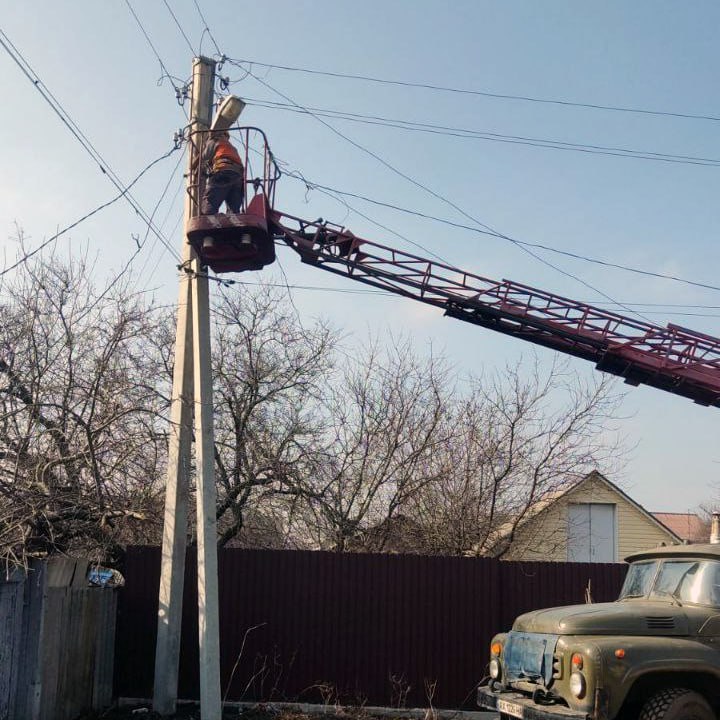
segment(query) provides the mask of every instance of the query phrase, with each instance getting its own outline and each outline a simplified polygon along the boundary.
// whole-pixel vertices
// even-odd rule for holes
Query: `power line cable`
[[[81,129],[33,69],[27,60],[10,40],[4,31],[0,28],[0,44],[47,103],[80,144],[86,152],[98,166],[100,170],[111,182],[131,206],[139,217],[150,226],[153,233],[157,235],[159,240],[169,247],[166,239],[158,232],[139,203],[128,190],[124,188],[124,184]],[[176,149],[180,147],[180,139],[176,138]]]
[[[175,76],[171,75],[154,45],[143,25],[131,4],[129,0],[125,0],[126,5],[134,18],[141,32],[145,38],[152,51],[159,63],[164,77],[168,77],[178,98],[182,93],[182,88],[174,83],[179,80]]]
[[[341,195],[361,200],[376,205],[459,229],[467,230],[475,233],[507,240],[515,244],[534,248],[582,261],[646,276],[669,280],[692,286],[715,291],[720,291],[720,286],[672,275],[621,264],[557,248],[540,243],[535,243],[521,240],[498,233],[454,221],[447,218],[443,218],[372,198],[361,194],[345,191],[311,181],[306,178],[291,171],[285,171],[285,176],[301,182],[311,189],[326,190]]]
[[[165,214],[159,226],[163,231],[169,219],[175,208],[175,205],[181,192],[185,185],[185,179],[184,174],[180,174],[176,189],[169,203]],[[180,157],[178,162],[173,170],[173,175],[179,167],[183,157]],[[177,213],[181,220],[182,218],[182,213]]]
[[[28,79],[35,87],[63,123],[94,160],[102,173],[106,173],[104,163],[94,153],[88,140],[70,117],[62,108],[59,102],[52,93],[42,81],[4,31],[0,28],[0,44]]]
[[[345,79],[349,79],[381,84],[424,89],[466,95],[554,105],[617,112],[718,122],[720,117],[706,114],[654,110],[652,109],[593,103],[578,102],[564,99],[556,99],[468,89],[408,81],[394,80],[358,74],[333,72],[284,65],[264,63],[256,60],[238,59],[227,60],[245,71],[244,65],[256,65],[267,68]]]
[[[191,52],[194,56],[197,55],[188,37],[174,12],[167,1],[168,0],[163,0],[165,6],[172,17],[178,29],[185,40]]]
[[[109,293],[127,272],[135,259],[141,251],[143,246],[139,243],[138,245],[133,253],[113,279],[97,297],[85,308],[83,313],[79,317],[77,321],[79,322],[91,312]]]
[[[415,247],[442,263],[449,265],[449,261],[421,244],[412,240],[406,236],[374,219],[368,215],[360,211],[347,203],[346,207],[354,213],[379,228],[406,242],[410,245]],[[339,201],[336,196],[323,190],[319,189],[318,190]]]
[[[258,82],[297,107],[304,109],[312,116],[334,133],[358,149],[372,157],[396,174],[438,199],[450,206],[458,212],[472,221],[496,234],[496,236],[508,240],[546,266],[576,281],[610,301],[616,302],[612,297],[578,277],[556,266],[539,256],[527,247],[514,242],[511,238],[501,233],[470,215],[455,203],[401,171],[385,160],[379,155],[353,140],[330,124],[297,103],[291,98],[271,86],[252,72],[248,73]]]
[[[365,295],[400,299],[402,296],[388,291],[371,289],[333,288],[325,286],[318,286],[283,283],[253,282],[232,279],[206,273],[198,273],[199,276],[205,277],[223,287],[240,286],[274,287],[286,290],[299,290],[314,291],[352,295]],[[594,306],[611,305],[615,306],[622,305],[644,307],[661,307],[666,309],[662,310],[644,310],[647,315],[662,315],[685,316],[714,319],[720,317],[720,313],[701,313],[681,312],[667,309],[676,307],[720,309],[720,306],[689,305],[677,306],[672,304],[666,305],[662,303],[611,303],[595,302]],[[579,301],[585,304],[592,304],[584,301]]]
[[[551,139],[509,135],[486,131],[431,124],[427,123],[308,106],[307,110],[298,108],[291,105],[262,99],[243,98],[248,104],[259,107],[309,115],[315,114],[323,117],[345,121],[458,138],[513,144],[556,150],[578,152],[587,154],[627,158],[677,164],[695,165],[716,167],[720,166],[720,158],[711,158],[663,153],[627,148],[581,143],[573,143]]]
[[[661,303],[655,302],[636,302],[627,304],[648,307],[653,307],[691,309],[713,309],[720,310],[720,305],[696,304]],[[603,304],[602,302],[597,304]]]
[[[204,25],[204,32],[208,32],[207,33],[213,43],[218,54],[222,56],[222,52],[212,33],[199,5],[197,0],[193,0],[196,9]]]
[[[170,151],[159,157],[146,166],[122,192],[110,200],[100,205],[46,240],[11,266],[0,271],[0,278],[20,265],[26,262],[33,256],[42,250],[55,240],[102,210],[113,204],[125,196],[131,187],[137,183],[143,176],[147,172],[155,165],[171,155],[178,148],[174,147]]]
[[[329,189],[322,188],[306,180],[301,172],[297,170],[293,171],[288,163],[277,156],[273,155],[274,160],[283,173],[294,179],[300,179],[306,186],[307,190],[313,189],[329,197],[342,205],[349,211],[361,217],[376,226],[415,247],[432,257],[445,264],[450,264],[448,260],[439,255],[428,248],[393,229],[377,221],[348,203],[340,197],[341,193],[336,193]],[[251,152],[261,157],[264,155],[254,148],[250,148]]]
[[[185,177],[181,172],[178,185],[169,204],[165,215],[160,225],[161,230],[163,230],[172,212],[179,195],[185,186]],[[164,255],[166,248],[162,248],[149,274],[150,278],[156,277],[157,272]],[[183,218],[183,211],[177,213],[176,221],[168,234],[174,236]],[[144,273],[156,246],[154,242],[139,273],[138,277]],[[181,156],[175,166],[168,182],[168,188],[171,183],[173,175],[177,170],[183,158]],[[178,254],[172,255],[177,262]],[[167,186],[163,193],[167,193]]]
[[[163,253],[166,251],[163,249],[157,258],[150,274],[151,278],[156,276],[158,269],[163,258]],[[179,226],[182,219],[182,214],[179,214],[175,223],[172,229],[171,228],[170,234],[175,234]],[[180,258],[175,257],[176,261]]]
[[[157,201],[150,216],[151,221],[153,219],[164,199],[168,191],[178,169],[183,159],[183,155],[180,155],[175,165],[171,171],[168,180]],[[135,288],[139,280],[146,268],[157,241],[157,236],[150,247],[142,267],[136,276]],[[150,230],[148,225],[145,235],[141,243],[138,244],[138,251],[144,247],[148,239]],[[174,197],[170,206],[174,205]],[[165,221],[159,226],[162,228]],[[152,277],[155,273],[153,272]]]
[[[508,240],[518,245],[526,247],[532,247],[575,259],[587,262],[647,276],[670,280],[706,289],[720,290],[720,287],[707,283],[699,282],[668,274],[636,268],[558,249],[553,247],[538,243],[532,243],[515,239],[493,230],[486,226],[487,230],[483,231],[475,227],[411,210],[389,203],[379,201],[357,194],[349,193],[324,185],[317,184],[307,180],[301,173],[286,171],[286,175],[305,183],[306,187],[339,195],[352,197],[427,219],[432,220],[455,227]],[[430,251],[396,232],[378,223],[366,215],[351,207],[350,209],[371,222],[406,241],[422,249],[426,252]],[[279,105],[314,116],[312,112],[318,108],[304,108],[295,104],[295,106],[268,101],[275,105]],[[698,160],[706,160],[710,163],[717,162],[710,159],[694,158]],[[685,156],[667,156],[674,157],[689,159]],[[432,252],[435,258],[444,261]],[[258,102],[250,98],[249,102]],[[329,127],[334,130],[329,124],[323,123]],[[290,104],[295,102],[289,98]],[[282,94],[271,88],[275,93]],[[612,304],[618,304],[613,299]]]
[[[340,198],[343,194],[322,188],[307,181],[299,171],[293,171],[289,169],[289,165],[285,162],[276,157],[276,161],[284,168],[284,174],[295,179],[300,179],[306,184],[306,188],[315,190],[330,197],[336,201],[341,203],[347,209],[376,226],[428,254],[444,264],[450,264],[446,259],[426,247],[391,228],[377,221]]]
[[[376,153],[353,140],[330,124],[321,118],[308,111],[315,118],[334,133],[358,149],[374,158],[384,166],[426,192],[453,208],[462,215],[478,225],[494,233],[500,237],[510,242],[527,254],[531,256],[544,265],[567,277],[572,279],[608,300],[614,303],[618,302],[608,294],[579,277],[557,266],[543,258],[526,246],[519,244],[510,237],[499,232],[490,226],[473,217],[454,202],[421,183],[392,165]],[[250,71],[251,76],[258,82],[297,107],[308,110],[283,93],[274,88]],[[634,313],[639,317],[646,320],[640,313]],[[629,312],[634,312],[629,308],[623,308]],[[623,307],[619,302],[619,307]]]

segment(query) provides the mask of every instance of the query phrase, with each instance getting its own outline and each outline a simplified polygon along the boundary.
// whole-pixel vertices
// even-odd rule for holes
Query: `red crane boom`
[[[217,272],[259,269],[275,260],[274,241],[281,240],[298,253],[303,261],[320,269],[443,309],[446,315],[594,362],[599,370],[619,375],[630,385],[644,384],[689,398],[702,405],[720,406],[720,339],[672,324],[661,327],[508,280],[500,282],[361,238],[341,226],[320,220],[308,221],[272,209],[274,186],[279,176],[266,143],[264,178],[248,181],[257,194],[240,215],[197,216],[189,221],[188,236],[203,262]],[[260,133],[259,129],[248,128],[242,131]]]
[[[309,222],[293,216],[271,213],[271,226],[274,236],[285,241],[306,262],[333,273],[441,308],[446,315],[594,362],[597,369],[618,375],[631,385],[644,384],[690,398],[701,405],[720,405],[720,339],[672,324],[663,327],[631,318],[508,280],[497,281],[357,237],[343,228],[322,222]]]

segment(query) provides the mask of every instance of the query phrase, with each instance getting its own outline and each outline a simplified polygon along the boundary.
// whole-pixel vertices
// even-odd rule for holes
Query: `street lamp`
[[[241,114],[246,105],[242,99],[234,95],[228,95],[221,100],[214,118],[210,129],[214,131],[219,130],[229,130]]]

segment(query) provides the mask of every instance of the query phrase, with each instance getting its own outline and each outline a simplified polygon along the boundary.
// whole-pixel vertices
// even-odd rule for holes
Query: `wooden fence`
[[[495,632],[508,628],[520,612],[554,605],[583,602],[588,581],[597,602],[616,598],[627,568],[621,564],[513,563],[484,558],[457,558],[398,555],[342,554],[298,551],[222,550],[219,554],[221,666],[222,689],[228,700],[290,700],[400,706],[427,706],[430,698],[437,708],[473,707],[475,687],[485,672],[490,639]],[[160,558],[158,548],[130,548],[124,570],[126,585],[120,592],[116,652],[115,693],[120,697],[147,698],[152,696]],[[179,697],[193,699],[199,698],[195,558],[189,553],[186,573],[181,650]]]
[[[0,583],[0,720],[71,720],[84,711],[106,707],[112,703],[113,657],[117,595],[115,590],[87,586],[87,561],[64,559],[33,562],[27,574],[17,571]]]

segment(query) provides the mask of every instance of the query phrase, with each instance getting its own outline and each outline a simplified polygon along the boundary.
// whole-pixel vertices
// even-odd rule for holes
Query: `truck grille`
[[[538,633],[511,631],[507,636],[504,651],[504,656],[506,679],[510,681],[523,681],[547,686],[552,682],[553,674],[556,670],[554,653],[558,639],[557,635]]]
[[[649,616],[645,618],[647,627],[649,629],[674,629],[675,625],[675,619],[671,616]]]

